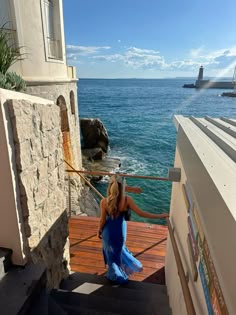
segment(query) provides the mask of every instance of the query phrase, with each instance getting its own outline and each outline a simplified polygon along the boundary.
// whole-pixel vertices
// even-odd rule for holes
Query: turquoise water
[[[216,117],[224,116],[229,117],[236,117],[236,99],[218,96],[224,91],[216,89],[206,90],[185,89],[181,87],[185,83],[194,83],[194,80],[172,79],[80,79],[78,85],[79,109],[80,117],[97,117],[101,119],[107,129],[110,141],[110,156],[121,158],[122,168],[118,171],[134,174],[167,177],[168,167],[173,167],[176,141],[176,132],[173,122],[173,116],[177,114],[188,115],[193,115],[197,117],[209,116]],[[134,199],[143,210],[156,213],[169,212],[171,189],[171,183],[156,181],[136,179],[127,179],[127,184],[141,187],[143,192],[139,195],[131,194]],[[104,180],[96,186],[104,195],[108,181]],[[133,219],[139,221],[149,221],[146,219],[140,218],[133,215]]]

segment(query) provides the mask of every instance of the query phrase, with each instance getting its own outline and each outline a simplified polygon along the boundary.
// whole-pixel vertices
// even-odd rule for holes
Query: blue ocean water
[[[78,83],[78,91],[79,113],[80,117],[96,117],[101,119],[107,129],[110,141],[110,148],[109,155],[120,158],[122,165],[119,171],[134,174],[167,177],[168,167],[173,167],[176,141],[176,132],[173,122],[173,115],[180,114],[190,116],[203,117],[207,115],[213,117],[236,117],[236,98],[221,97],[222,90],[214,89],[204,90],[186,89],[182,88],[184,83],[194,83],[194,80],[184,79],[80,79]],[[133,198],[143,210],[156,213],[169,212],[171,189],[171,183],[158,181],[135,179],[127,179],[127,185],[142,187],[141,195],[132,194]],[[105,195],[107,184],[106,179],[96,186]],[[151,221],[134,215],[132,219],[138,221]]]

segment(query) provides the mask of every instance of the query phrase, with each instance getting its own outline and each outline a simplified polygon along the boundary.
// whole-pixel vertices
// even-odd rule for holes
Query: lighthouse
[[[199,70],[198,79],[199,80],[203,80],[203,66],[200,66]]]

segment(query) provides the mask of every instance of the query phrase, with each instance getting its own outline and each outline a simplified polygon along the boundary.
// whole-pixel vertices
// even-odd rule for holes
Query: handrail
[[[81,174],[76,170],[75,170],[73,166],[71,166],[68,162],[64,160],[65,163],[71,168],[72,168],[73,172],[77,173],[88,185],[100,198],[104,198],[104,197],[91,183]]]
[[[187,312],[188,315],[196,315],[195,311],[194,306],[190,292],[186,278],[183,266],[177,245],[171,224],[169,218],[166,218],[166,220],[170,237],[176,262],[178,273],[180,280]],[[103,172],[99,172],[79,171],[74,169],[68,162],[64,160],[64,162],[73,170],[67,170],[67,172],[76,172],[101,198],[105,198],[96,189],[81,173],[97,175],[118,175],[114,173]],[[128,177],[143,178],[149,179],[164,180],[169,180],[167,179],[161,179],[157,177],[145,176],[139,176],[127,174],[121,174],[119,173],[120,176]]]
[[[178,273],[180,280],[184,298],[187,311],[187,314],[190,315],[196,315],[192,299],[188,285],[185,274],[183,266],[179,252],[171,224],[169,219],[167,217],[166,219],[168,228],[171,241],[175,258],[177,267]]]
[[[154,180],[169,181],[169,179],[164,177],[146,176],[141,175],[137,175],[122,173],[117,173],[101,172],[95,171],[81,170],[77,170],[73,169],[75,170],[67,170],[67,172],[72,172],[76,171],[78,173],[92,175],[103,176],[107,176],[118,175],[123,177],[136,178],[145,179]],[[69,165],[66,161],[65,162]]]

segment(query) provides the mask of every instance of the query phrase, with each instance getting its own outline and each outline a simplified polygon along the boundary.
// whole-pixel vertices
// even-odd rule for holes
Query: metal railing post
[[[68,204],[69,202],[68,208],[68,212],[70,218],[71,216],[71,189],[70,180],[70,176],[68,176]]]

